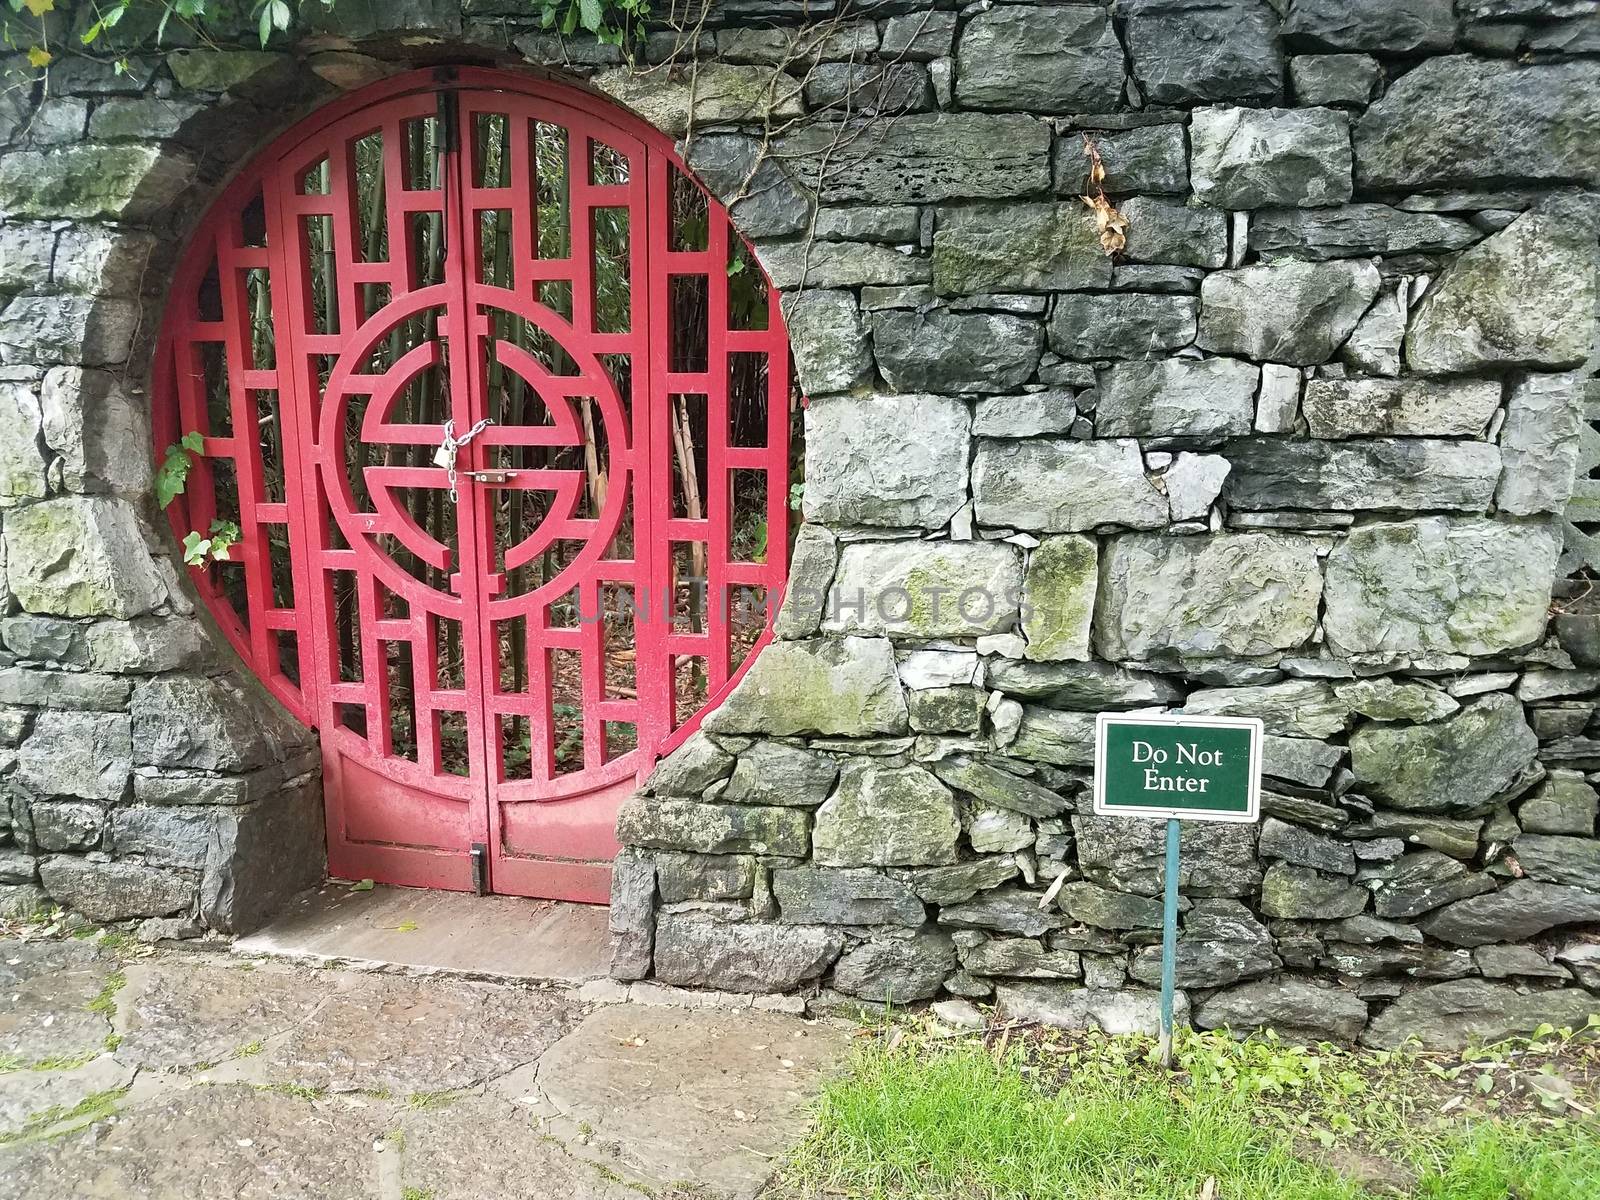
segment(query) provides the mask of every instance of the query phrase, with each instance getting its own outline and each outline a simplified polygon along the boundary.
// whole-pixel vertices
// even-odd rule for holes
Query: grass
[[[100,992],[84,1005],[88,1011],[99,1014],[110,1020],[117,1012],[116,996],[126,985],[126,976],[120,971],[108,976]]]
[[[277,1083],[253,1085],[257,1090],[274,1093],[308,1101],[315,1101],[323,1099],[328,1095],[327,1089],[320,1087],[293,1082],[277,1082]]]
[[[91,1094],[71,1106],[52,1106],[29,1115],[20,1130],[0,1133],[0,1146],[32,1142],[76,1131],[115,1112],[117,1102],[126,1092],[126,1087],[105,1090]]]
[[[1236,1043],[1224,1035],[1188,1033],[1179,1043],[1180,1070],[1170,1077],[1150,1062],[1150,1039],[1045,1033],[954,1042],[915,1022],[899,1021],[873,1034],[844,1076],[827,1085],[817,1105],[815,1130],[784,1165],[775,1196],[915,1200],[1360,1200],[1399,1196],[1414,1200],[1590,1200],[1600,1199],[1600,1125],[1587,1117],[1548,1113],[1519,1073],[1559,1061],[1586,1087],[1600,1074],[1600,1051],[1553,1034],[1532,1051],[1526,1045],[1444,1062],[1434,1055],[1357,1053],[1289,1046],[1271,1039]]]
[[[1537,1130],[1520,1123],[1492,1120],[1478,1123],[1445,1140],[1419,1180],[1414,1194],[1421,1200],[1504,1200],[1511,1196],[1523,1200],[1582,1200],[1600,1195],[1600,1129],[1569,1123]]]
[[[454,1093],[447,1091],[418,1091],[410,1094],[406,1100],[407,1107],[417,1111],[425,1111],[444,1107],[452,1103],[455,1098]]]

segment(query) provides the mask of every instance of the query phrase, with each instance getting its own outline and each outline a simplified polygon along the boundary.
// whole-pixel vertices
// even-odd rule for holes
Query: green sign
[[[1095,814],[1197,820],[1252,822],[1258,820],[1262,722],[1255,718],[1126,715],[1103,713],[1097,718],[1093,810]]]

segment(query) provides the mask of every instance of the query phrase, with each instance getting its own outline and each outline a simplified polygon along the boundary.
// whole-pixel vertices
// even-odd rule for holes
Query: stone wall
[[[810,988],[820,1004],[995,996],[1013,1015],[1149,1023],[1158,982],[1162,827],[1089,813],[1094,713],[1126,709],[1261,716],[1268,731],[1262,824],[1187,828],[1177,979],[1193,1021],[1392,1046],[1411,1033],[1440,1046],[1600,1011],[1600,873],[1593,724],[1600,678],[1584,480],[1596,460],[1596,216],[1600,209],[1600,11],[1593,5],[1301,0],[1137,1],[1113,6],[1009,4],[895,14],[830,41],[801,98],[863,82],[857,108],[903,107],[899,115],[793,124],[733,211],[792,300],[791,334],[809,399],[802,530],[779,634],[729,698],[623,811],[613,910],[616,976],[741,991]],[[1103,158],[1106,194],[1127,223],[1125,250],[1103,254],[1090,208],[1086,142]],[[690,151],[714,185],[723,162],[754,163],[757,143],[704,133]]]
[[[972,5],[719,0],[688,24],[654,31],[630,67],[616,49],[541,33],[525,0],[338,2],[262,50],[239,18],[170,32],[162,48],[128,28],[128,70],[70,55],[76,13],[53,14],[51,80],[0,97],[0,505],[4,663],[0,742],[12,837],[0,854],[13,907],[47,895],[102,918],[191,914],[224,928],[253,919],[311,868],[320,842],[310,744],[245,679],[190,601],[150,490],[142,392],[164,270],[219,180],[296,115],[396,68],[439,62],[526,64],[587,81],[674,135],[783,287],[807,407],[804,517],[779,633],[734,693],[624,811],[613,910],[618,976],[736,990],[811,989],[875,1003],[953,993],[1114,1025],[1148,1018],[1157,961],[1160,829],[1086,813],[1093,713],[1142,709],[1261,715],[1270,730],[1264,824],[1189,830],[1179,977],[1193,1019],[1390,1044],[1411,1031],[1440,1044],[1549,1021],[1581,1023],[1600,990],[1600,841],[1595,841],[1600,605],[1589,593],[1597,439],[1586,418],[1594,402],[1600,23],[1594,4],[1461,0],[1236,0]],[[1089,207],[1087,141],[1100,153],[1127,246],[1106,256]]]

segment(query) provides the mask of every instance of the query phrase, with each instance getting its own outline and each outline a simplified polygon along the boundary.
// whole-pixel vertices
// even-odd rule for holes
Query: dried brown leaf
[[[1093,139],[1084,135],[1084,151],[1090,162],[1089,182],[1095,194],[1080,197],[1094,215],[1098,236],[1103,251],[1109,258],[1125,249],[1128,220],[1108,201],[1103,188],[1105,170],[1099,150]]]
[[[1081,198],[1094,214],[1099,240],[1104,253],[1109,257],[1123,250],[1126,244],[1127,219],[1101,195],[1092,197],[1086,196]]]

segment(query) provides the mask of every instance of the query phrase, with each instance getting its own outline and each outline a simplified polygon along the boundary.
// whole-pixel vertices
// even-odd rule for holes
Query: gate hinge
[[[473,888],[477,895],[482,896],[486,895],[488,887],[487,870],[487,846],[483,843],[473,843],[470,849],[471,869]]]

